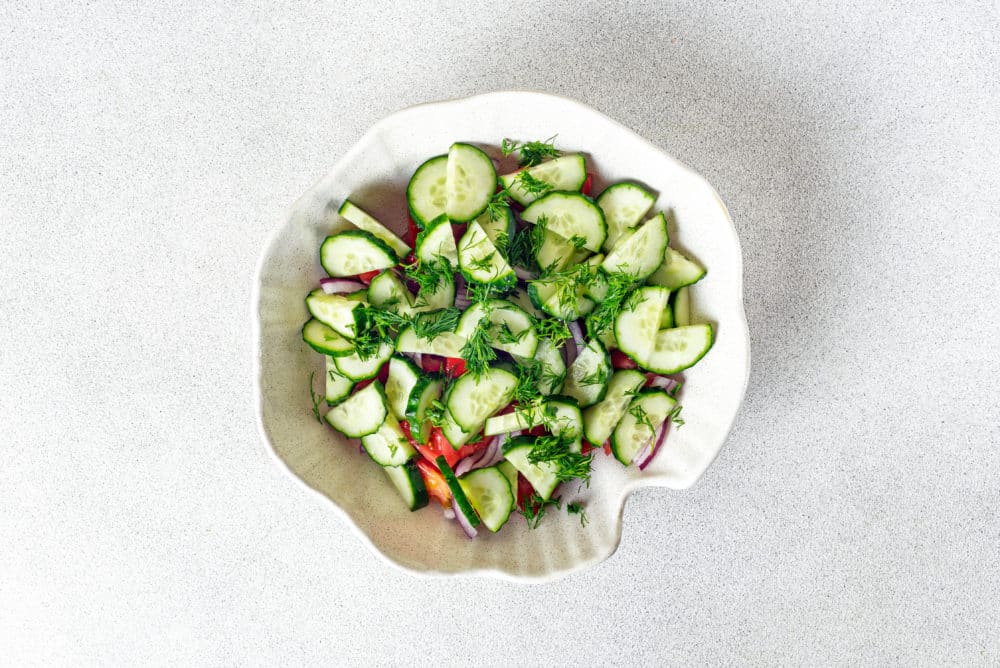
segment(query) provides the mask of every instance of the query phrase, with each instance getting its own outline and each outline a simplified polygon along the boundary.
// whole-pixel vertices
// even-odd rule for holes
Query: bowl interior
[[[398,112],[375,125],[334,167],[331,172],[297,201],[260,261],[257,289],[258,395],[260,420],[266,440],[282,463],[305,484],[332,500],[380,555],[401,566],[423,573],[488,573],[526,579],[539,579],[563,574],[608,557],[618,544],[622,503],[634,487],[649,484],[680,488],[692,485],[714,459],[729,432],[745,390],[749,367],[748,337],[742,302],[742,262],[738,240],[723,204],[707,182],[629,130],[577,102],[536,93],[495,93],[461,100],[423,105]],[[498,158],[501,138],[538,139],[555,136],[562,151],[584,151],[588,156],[588,170],[595,173],[594,194],[609,183],[624,179],[639,181],[659,194],[655,209],[669,212],[671,245],[691,254],[709,268],[706,278],[692,288],[692,320],[712,323],[716,330],[716,345],[696,367],[685,372],[681,396],[686,424],[670,433],[662,451],[646,470],[628,469],[598,454],[590,486],[564,485],[563,500],[583,500],[590,523],[583,528],[578,517],[554,510],[532,531],[516,516],[495,536],[484,530],[476,540],[467,540],[454,523],[443,520],[435,504],[414,514],[406,510],[383,472],[342,437],[316,421],[310,408],[309,377],[315,371],[318,389],[324,374],[323,359],[302,342],[299,331],[307,317],[303,299],[325,274],[318,261],[319,244],[330,233],[350,226],[335,213],[347,196],[398,232],[406,229],[405,187],[415,168],[428,157],[446,152],[451,142],[460,140],[478,144]]]

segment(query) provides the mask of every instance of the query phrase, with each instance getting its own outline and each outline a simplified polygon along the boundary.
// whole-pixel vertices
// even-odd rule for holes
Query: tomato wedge
[[[591,195],[592,187],[592,174],[588,172],[586,178],[581,188],[581,193],[588,196]]]
[[[374,270],[369,272],[365,272],[358,275],[358,279],[366,285],[369,285],[374,277],[376,277],[382,270]]]
[[[445,374],[453,378],[455,378],[465,373],[467,369],[466,363],[464,359],[460,358],[445,357],[444,368]]]
[[[450,490],[444,478],[435,466],[428,461],[422,459],[418,459],[416,465],[423,479],[429,495],[435,499],[444,507],[450,507],[452,498]]]
[[[413,217],[408,217],[408,229],[404,239],[408,246],[414,247],[417,236],[420,232],[420,228],[412,218]],[[411,259],[407,264],[412,263]]]

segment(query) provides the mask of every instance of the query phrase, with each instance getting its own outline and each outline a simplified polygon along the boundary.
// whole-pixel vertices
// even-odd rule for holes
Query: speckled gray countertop
[[[44,10],[11,1],[0,7],[0,383],[0,657],[17,664],[539,664],[1000,664],[1000,89],[999,12],[991,3],[843,3],[823,9],[810,2],[629,4],[554,1],[545,3],[314,3],[282,8],[267,3],[175,3],[171,11],[82,2]],[[622,544],[611,560],[550,585],[526,586],[491,580],[417,580],[375,559],[321,498],[305,491],[265,456],[252,414],[249,297],[257,254],[289,205],[378,118],[412,103],[510,87],[544,90],[576,97],[628,125],[707,177],[726,200],[742,239],[754,363],[746,402],[720,458],[693,490],[641,490],[626,505]]]

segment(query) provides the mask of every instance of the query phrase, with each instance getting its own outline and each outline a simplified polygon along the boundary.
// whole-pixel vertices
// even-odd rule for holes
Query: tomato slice
[[[356,393],[371,384],[375,379],[368,379],[362,380],[357,382],[352,390],[352,394]]]
[[[619,350],[615,350],[611,352],[610,357],[613,368],[618,369],[636,369],[637,365],[635,361],[631,359],[628,355]]]
[[[586,178],[581,188],[581,193],[588,196],[591,194],[592,186],[592,174],[588,172]]]
[[[358,275],[358,279],[366,285],[369,285],[374,277],[381,273],[381,270],[374,270],[369,272],[365,272]]]
[[[415,246],[415,242],[420,229],[412,217],[408,217],[408,229],[404,239],[408,245],[412,247]],[[406,263],[413,262],[411,261]]]
[[[428,461],[422,459],[418,459],[416,465],[421,474],[429,495],[434,498],[444,507],[451,507],[451,492],[444,478],[435,466]]]
[[[421,358],[421,365],[424,371],[428,373],[439,373],[441,369],[444,360],[441,357],[429,354],[424,354]]]
[[[460,358],[445,357],[444,368],[445,374],[453,378],[455,378],[465,373],[467,369],[466,363],[464,359]]]

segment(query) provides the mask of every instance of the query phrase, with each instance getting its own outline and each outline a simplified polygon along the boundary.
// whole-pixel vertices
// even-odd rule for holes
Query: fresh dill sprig
[[[562,482],[578,478],[589,482],[591,471],[592,454],[585,455],[571,450],[570,446],[571,440],[563,436],[551,435],[537,438],[528,457],[529,462],[535,464],[542,462],[551,462],[557,467],[556,476]]]
[[[590,373],[584,376],[580,380],[580,384],[585,386],[594,385],[604,385],[607,381],[607,369],[602,365],[600,365]]]
[[[496,255],[497,251],[493,251],[488,254],[470,262],[469,266],[480,271],[487,271],[494,267],[494,259]]]
[[[547,338],[554,346],[558,346],[564,341],[571,338],[571,334],[565,321],[554,318],[544,318],[542,319],[536,319],[534,325],[537,335],[542,338]]]
[[[419,294],[422,298],[435,293],[446,283],[453,281],[454,272],[448,260],[442,256],[437,256],[433,261],[427,262],[419,260],[409,265],[404,265],[404,271],[407,278],[415,282],[419,287]]]
[[[520,188],[527,194],[541,195],[553,189],[552,185],[532,175],[528,170],[520,172],[517,178],[517,182]]]
[[[587,239],[581,235],[573,235],[569,240],[572,245],[578,250],[584,247],[587,243]]]
[[[545,365],[540,360],[531,359],[518,364],[515,368],[518,381],[511,401],[517,402],[519,406],[526,405],[540,399],[541,395],[539,385],[543,375]]]
[[[485,304],[501,291],[494,283],[481,283],[468,281],[466,285],[466,297],[472,302],[480,302]]]
[[[543,386],[547,388],[550,392],[554,392],[563,386],[567,373],[567,369],[557,372],[553,366],[548,364],[544,365],[540,380]]]
[[[433,399],[431,403],[425,410],[425,419],[429,421],[433,427],[442,427],[446,421],[447,409],[446,405],[438,399]]]
[[[632,275],[613,273],[606,278],[608,289],[604,299],[588,318],[588,329],[592,337],[612,330],[615,321],[625,305],[626,301],[631,294],[638,294],[633,291],[638,282]]]
[[[510,192],[506,186],[501,186],[501,189],[492,196],[487,206],[487,212],[492,220],[499,220],[506,217],[509,212],[509,200],[512,198]]]
[[[529,331],[529,329],[524,329],[516,333],[511,329],[508,323],[502,322],[496,335],[498,343],[505,344],[514,344],[519,342]]]
[[[629,414],[636,419],[637,423],[645,426],[650,430],[651,434],[655,433],[655,429],[645,409],[640,405],[635,405],[628,410]]]
[[[681,416],[681,412],[683,408],[682,404],[677,404],[672,410],[667,419],[678,429],[685,424],[685,420]]]
[[[394,339],[393,332],[411,323],[409,319],[394,312],[367,305],[362,305],[355,308],[356,317],[361,324],[360,330],[354,340],[355,353],[362,360],[366,360],[375,355],[384,343],[391,343]]]
[[[519,165],[527,167],[534,166],[549,158],[555,158],[559,156],[559,151],[554,148],[554,141],[557,135],[553,136],[543,141],[531,141],[522,143],[504,138],[501,144],[501,152],[506,157],[517,151],[519,155]]]
[[[530,529],[536,529],[539,523],[546,513],[546,507],[553,506],[559,510],[561,506],[561,500],[558,496],[545,500],[534,491],[532,494],[524,499],[523,506],[520,512],[525,518]]]
[[[454,331],[462,314],[460,309],[452,307],[418,314],[412,320],[413,331],[418,337],[429,340],[442,333]]]
[[[582,504],[575,502],[571,502],[566,505],[566,509],[569,514],[577,514],[580,516],[581,526],[584,527],[588,524],[589,520]]]
[[[309,388],[312,404],[312,411],[317,421],[322,425],[323,421],[319,409],[320,402],[324,399],[324,396],[315,392],[314,387],[314,383],[315,371],[310,373],[309,384]]]
[[[496,352],[490,344],[488,325],[484,326],[484,322],[488,322],[488,318],[484,317],[477,326],[472,335],[468,337],[461,350],[461,357],[465,359],[468,370],[477,376],[482,375],[493,361],[497,358]]]

